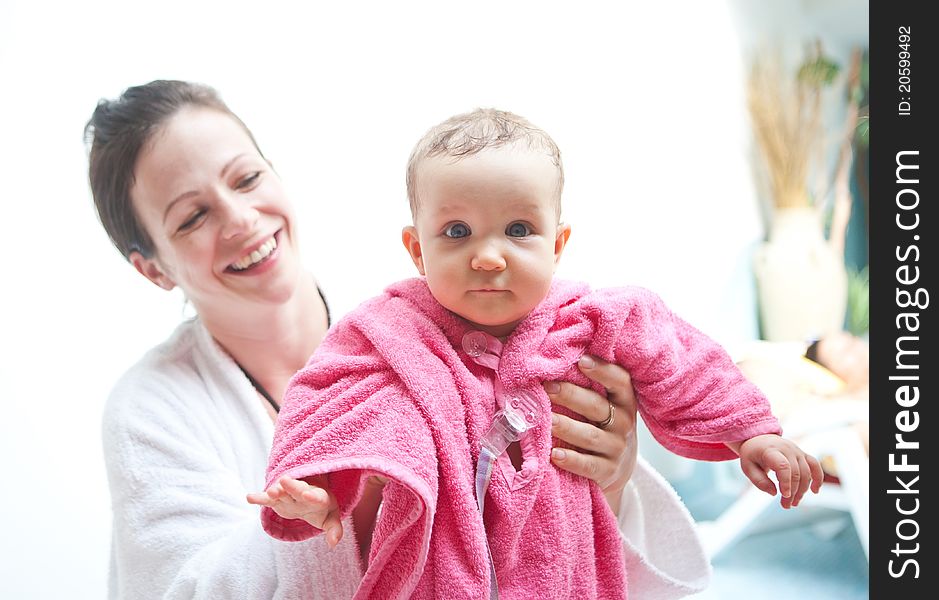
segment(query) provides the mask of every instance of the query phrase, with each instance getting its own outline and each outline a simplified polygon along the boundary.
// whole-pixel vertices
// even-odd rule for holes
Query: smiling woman
[[[218,303],[220,291],[235,304],[230,310],[239,310],[243,293],[262,301],[282,302],[294,294],[300,268],[293,232],[295,217],[279,178],[272,170],[243,126],[229,115],[212,108],[193,107],[181,110],[167,121],[158,134],[141,151],[130,196],[145,230],[156,232],[152,237],[154,251],[150,257],[133,250],[128,257],[138,271],[166,290],[180,284],[199,313],[204,314],[207,302]],[[267,260],[261,261],[262,247]]]
[[[210,87],[182,82],[158,81],[128,89],[118,101],[101,101],[89,124],[91,186],[101,220],[114,244],[144,277],[165,290],[180,286],[200,317],[182,324],[168,341],[147,355],[116,384],[104,414],[104,446],[114,510],[114,541],[110,591],[113,597],[211,596],[221,589],[250,589],[255,598],[272,597],[276,592],[299,598],[309,589],[326,589],[348,596],[356,582],[354,546],[347,544],[338,552],[316,560],[323,542],[275,548],[262,536],[254,510],[243,501],[244,491],[258,485],[285,382],[319,345],[328,325],[327,309],[314,279],[301,268],[296,246],[294,213],[281,183],[243,123],[230,112]],[[311,564],[312,570],[278,580],[291,564]]]

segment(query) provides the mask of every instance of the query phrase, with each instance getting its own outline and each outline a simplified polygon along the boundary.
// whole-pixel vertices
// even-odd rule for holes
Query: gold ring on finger
[[[609,408],[609,413],[607,418],[601,422],[594,422],[595,426],[603,430],[605,430],[611,426],[614,421],[615,411],[615,407],[612,402],[608,402]]]

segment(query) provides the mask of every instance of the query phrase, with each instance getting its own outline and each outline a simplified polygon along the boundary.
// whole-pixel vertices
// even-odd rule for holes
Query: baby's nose
[[[487,245],[476,252],[472,260],[471,265],[474,270],[489,271],[500,271],[506,269],[506,262],[501,252],[491,245]]]

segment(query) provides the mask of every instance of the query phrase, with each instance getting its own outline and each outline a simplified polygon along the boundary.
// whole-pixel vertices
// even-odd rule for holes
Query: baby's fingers
[[[792,498],[792,506],[798,506],[806,492],[807,492],[812,481],[811,471],[805,455],[799,455],[797,458],[797,472],[799,473],[798,482],[798,487],[796,487],[796,476],[793,477],[793,484],[794,492]]]
[[[296,501],[322,506],[323,510],[327,510],[329,503],[329,495],[322,488],[308,484],[306,482],[286,477],[280,479],[280,482],[286,493]]]
[[[246,495],[246,499],[249,504],[271,507],[274,502],[269,496],[266,492],[258,492],[256,493],[249,493]]]
[[[776,487],[766,474],[762,467],[756,463],[748,460],[741,460],[741,467],[744,473],[751,482],[760,490],[772,496],[776,495]]]
[[[803,454],[799,456],[799,465],[802,477],[793,505],[799,505],[804,494],[810,489],[816,494],[819,493],[824,478],[824,474],[820,462],[814,456],[807,454]]]
[[[263,492],[247,494],[246,498],[249,503],[269,507],[275,507],[280,499],[284,496],[285,493],[280,481],[275,481],[268,489]]]
[[[281,499],[285,494],[284,490],[279,480],[269,487],[266,491],[269,498],[274,501]]]
[[[343,537],[343,529],[340,521],[338,509],[333,509],[325,518],[321,528],[325,532],[327,544],[333,549]]]
[[[793,463],[798,467],[798,463],[794,456],[792,460],[777,449],[773,448],[766,451],[763,458],[764,466],[775,473],[783,503],[784,508],[789,508],[792,500],[793,491],[799,487],[801,477],[798,468],[793,469]]]
[[[294,479],[282,478],[282,482],[287,493],[298,502],[305,504],[318,515],[323,515],[321,523],[311,523],[323,530],[325,534],[327,543],[331,548],[335,547],[343,537],[343,530],[340,520],[338,504],[335,498],[324,488]]]
[[[822,485],[824,478],[824,472],[820,462],[817,458],[811,455],[806,455],[807,460],[812,474],[812,484],[811,488],[814,493],[818,494]]]

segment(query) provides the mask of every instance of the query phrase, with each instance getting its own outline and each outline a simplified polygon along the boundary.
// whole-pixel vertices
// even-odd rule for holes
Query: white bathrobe
[[[337,548],[329,552],[322,535],[303,542],[281,542],[269,537],[261,528],[258,507],[246,503],[245,493],[262,490],[274,426],[250,382],[196,319],[182,323],[170,339],[149,352],[117,382],[106,406],[103,424],[104,449],[112,498],[113,522],[109,591],[111,598],[343,599],[352,597],[362,572],[350,522],[344,522],[344,538]],[[630,598],[655,600],[680,597],[705,588],[711,571],[688,512],[669,485],[641,459],[625,491],[619,520],[624,539]]]

